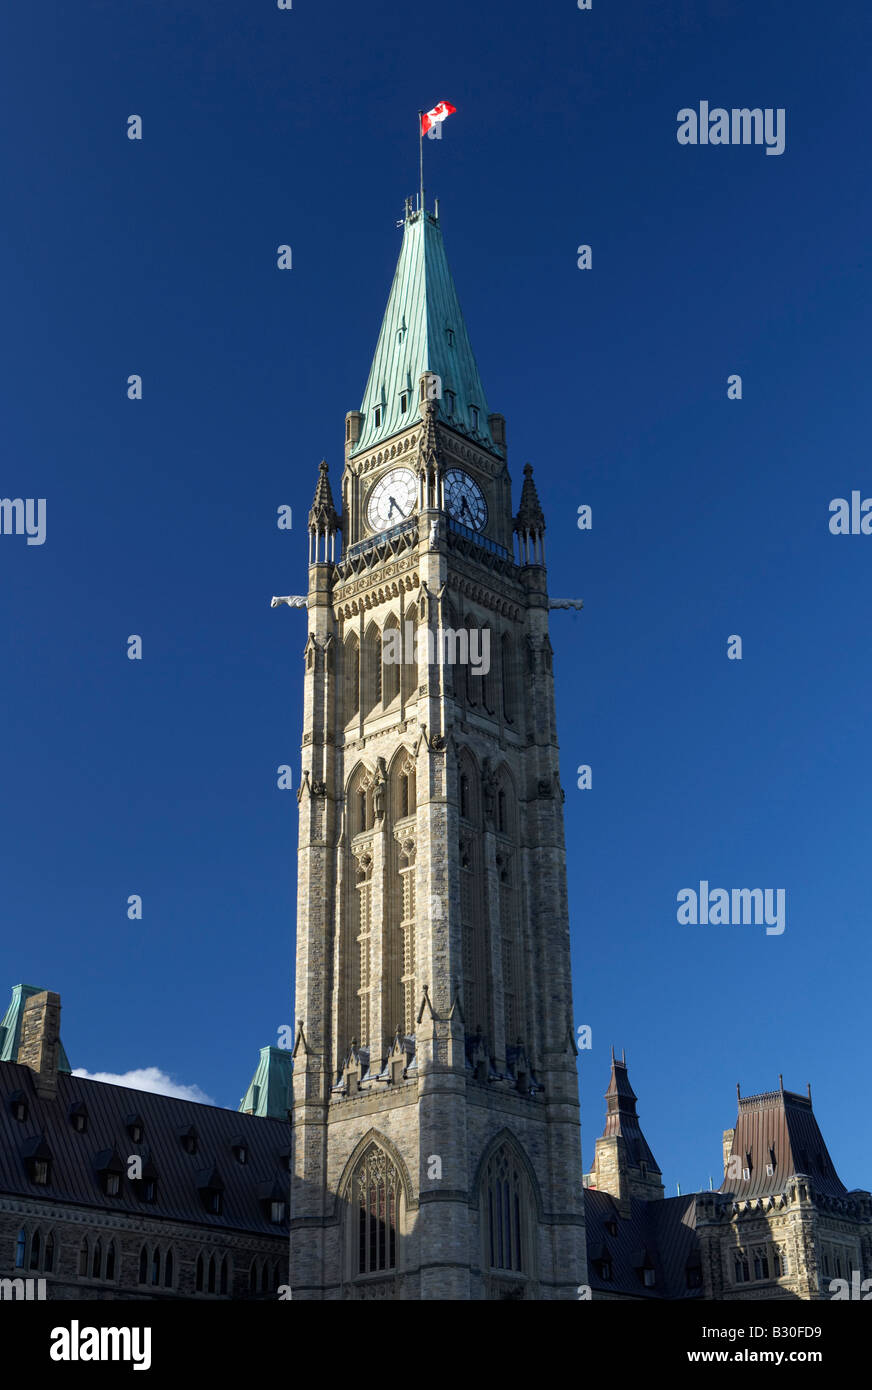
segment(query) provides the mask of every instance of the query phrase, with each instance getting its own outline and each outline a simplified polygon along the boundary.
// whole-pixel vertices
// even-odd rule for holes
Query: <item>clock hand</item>
[[[391,504],[388,513],[388,518],[390,518],[392,512],[395,507],[398,511],[400,510],[393,496],[389,496],[390,504]]]

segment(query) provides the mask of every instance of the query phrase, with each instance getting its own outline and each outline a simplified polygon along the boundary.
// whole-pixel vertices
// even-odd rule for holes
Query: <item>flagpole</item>
[[[423,154],[423,111],[419,110],[418,115],[419,151],[420,196],[420,209],[423,216],[424,202]]]

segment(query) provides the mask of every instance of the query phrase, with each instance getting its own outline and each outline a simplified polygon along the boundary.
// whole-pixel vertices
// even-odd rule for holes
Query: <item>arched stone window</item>
[[[477,709],[482,702],[483,692],[483,676],[473,674],[468,658],[468,644],[466,650],[467,659],[464,664],[465,690],[466,700],[469,706]],[[468,635],[477,625],[476,619],[471,613],[467,613],[464,625],[467,645],[468,643]],[[463,654],[464,647],[459,645],[458,652],[459,656]]]
[[[362,655],[361,706],[364,715],[379,711],[382,706],[382,671],[383,665],[381,632],[373,621],[366,630]]]
[[[352,632],[346,637],[343,647],[343,708],[342,721],[346,724],[359,713],[360,703],[360,652],[357,634]]]
[[[515,1145],[507,1139],[490,1154],[482,1173],[480,1191],[480,1209],[484,1268],[488,1273],[488,1296],[495,1299],[525,1298],[534,1295],[532,1286],[536,1276],[535,1263],[536,1208],[526,1168]]]
[[[489,916],[485,908],[485,894],[482,838],[480,832],[482,821],[482,773],[472,754],[464,747],[458,754],[458,798],[461,821],[459,851],[460,916],[462,935],[463,1005],[467,1028],[471,1032],[481,1031],[488,1047],[493,1048],[493,1032]]]
[[[374,777],[365,767],[359,767],[355,772],[349,784],[348,803],[349,827],[352,837],[373,829],[375,817],[373,798]]]
[[[387,616],[385,624],[382,645],[383,668],[382,679],[383,704],[386,709],[399,695],[401,679],[402,663],[405,656],[399,620],[396,614],[392,613]]]
[[[373,1141],[358,1161],[351,1179],[350,1200],[352,1221],[351,1246],[353,1277],[357,1278],[393,1272],[398,1268],[398,1247],[402,1185],[398,1170],[384,1149]]]
[[[21,1228],[18,1233],[16,1245],[15,1268],[20,1269],[25,1268],[27,1240],[27,1233],[25,1228]]]
[[[513,723],[515,715],[514,662],[514,654],[511,640],[508,634],[504,632],[500,641],[500,669],[502,693],[503,716],[506,722]]]
[[[403,614],[402,630],[404,659],[401,669],[401,697],[405,704],[417,696],[418,677],[418,668],[415,658],[417,650],[417,627],[416,606],[411,602]]]

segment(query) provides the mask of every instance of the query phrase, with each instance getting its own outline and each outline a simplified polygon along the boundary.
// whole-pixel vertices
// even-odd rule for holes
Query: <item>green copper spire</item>
[[[442,394],[437,403],[437,419],[497,453],[489,424],[486,398],[445,254],[438,215],[413,211],[407,202],[401,250],[361,408],[361,433],[351,453],[357,454],[409,427],[420,418],[419,377],[427,371],[440,377]]]
[[[239,1112],[286,1120],[291,1103],[291,1054],[290,1050],[267,1046],[260,1050],[260,1058],[258,1066],[246,1093],[238,1107]]]
[[[0,1061],[17,1062],[23,1014],[26,1001],[32,996],[43,992],[42,988],[25,984],[19,984],[13,987],[11,1001],[0,1025]],[[71,1068],[62,1043],[59,1039],[58,1050],[58,1072],[71,1073]]]

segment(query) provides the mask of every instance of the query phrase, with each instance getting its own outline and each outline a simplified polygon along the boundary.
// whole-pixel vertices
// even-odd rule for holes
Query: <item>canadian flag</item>
[[[422,135],[426,135],[433,125],[443,122],[449,115],[456,112],[456,108],[448,102],[442,101],[437,104],[433,109],[423,114],[421,120],[421,131]]]

